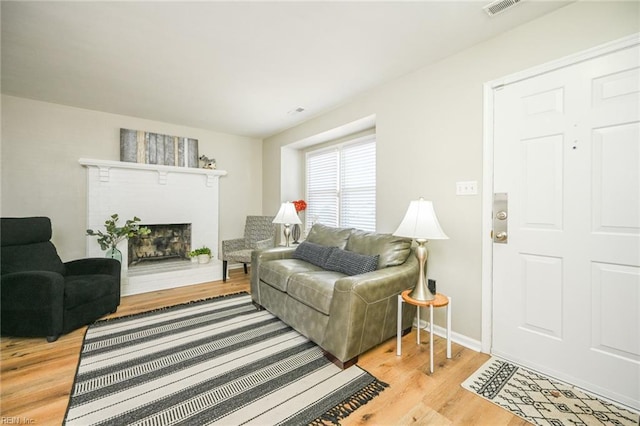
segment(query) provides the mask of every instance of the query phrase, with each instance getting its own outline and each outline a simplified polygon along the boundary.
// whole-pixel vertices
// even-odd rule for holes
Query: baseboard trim
[[[480,341],[461,334],[456,332],[452,331],[451,336],[451,341],[455,343],[477,352],[482,352],[482,345]],[[434,334],[442,338],[446,338],[446,328],[434,324]],[[420,320],[420,328],[428,333],[429,329],[429,325],[428,321]],[[414,319],[414,321],[414,327],[418,327]]]

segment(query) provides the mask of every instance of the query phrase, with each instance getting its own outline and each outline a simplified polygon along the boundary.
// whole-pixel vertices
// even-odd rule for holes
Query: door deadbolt
[[[493,212],[497,212],[493,216],[493,225],[492,238],[494,243],[506,244],[508,241],[508,221],[506,220],[508,217],[508,193],[494,193],[493,202]]]

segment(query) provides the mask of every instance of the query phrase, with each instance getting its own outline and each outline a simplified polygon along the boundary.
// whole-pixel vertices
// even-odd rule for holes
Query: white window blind
[[[329,226],[344,227],[351,227],[375,232],[376,215],[376,144],[374,136],[355,142],[342,144],[326,149],[308,152],[306,156],[306,173],[307,209],[305,213],[305,225],[308,230],[316,221]]]
[[[305,228],[309,230],[313,223],[318,222],[330,226],[338,226],[338,165],[339,153],[335,150],[327,151],[315,152],[307,154],[306,169],[307,191],[307,209],[305,213]]]

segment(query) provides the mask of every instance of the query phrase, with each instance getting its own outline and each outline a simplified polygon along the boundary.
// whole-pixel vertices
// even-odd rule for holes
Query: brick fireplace
[[[128,295],[222,279],[222,268],[218,256],[218,211],[219,177],[226,175],[226,171],[111,161],[80,159],[79,163],[87,168],[87,229],[103,229],[105,220],[114,213],[118,213],[122,223],[135,216],[152,229],[152,238],[136,242],[141,245],[130,253],[129,242],[125,240],[118,247],[123,254],[122,295]],[[208,246],[212,251],[212,259],[207,265],[189,262],[184,253],[192,247]],[[87,257],[103,257],[104,253],[93,237],[87,237]]]

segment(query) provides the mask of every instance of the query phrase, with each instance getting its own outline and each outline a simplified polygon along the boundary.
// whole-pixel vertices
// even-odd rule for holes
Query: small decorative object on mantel
[[[211,257],[211,251],[208,247],[204,246],[202,247],[197,249],[190,252],[190,256],[192,259],[197,258],[197,262],[201,264],[205,264],[209,262]]]
[[[102,250],[106,250],[106,257],[115,259],[122,262],[122,254],[117,247],[118,243],[126,239],[149,234],[150,230],[146,227],[139,226],[140,218],[134,216],[134,218],[126,221],[124,226],[118,228],[117,223],[119,219],[118,214],[113,214],[110,218],[105,221],[105,225],[106,233],[100,230],[96,231],[89,229],[86,230],[86,235],[99,237],[97,240]]]
[[[199,156],[199,160],[203,163],[202,168],[207,169],[212,169],[212,170],[216,169],[216,161],[215,159],[211,159],[204,155]]]
[[[120,157],[121,161],[139,163],[198,168],[198,140],[184,137],[179,137],[129,129],[120,129]]]
[[[292,228],[292,232],[291,236],[294,238],[293,244],[299,244],[299,240],[301,235],[301,229],[299,224],[294,224]],[[293,201],[295,207],[296,211],[300,216],[300,212],[306,210],[307,204],[303,199],[299,200]]]

